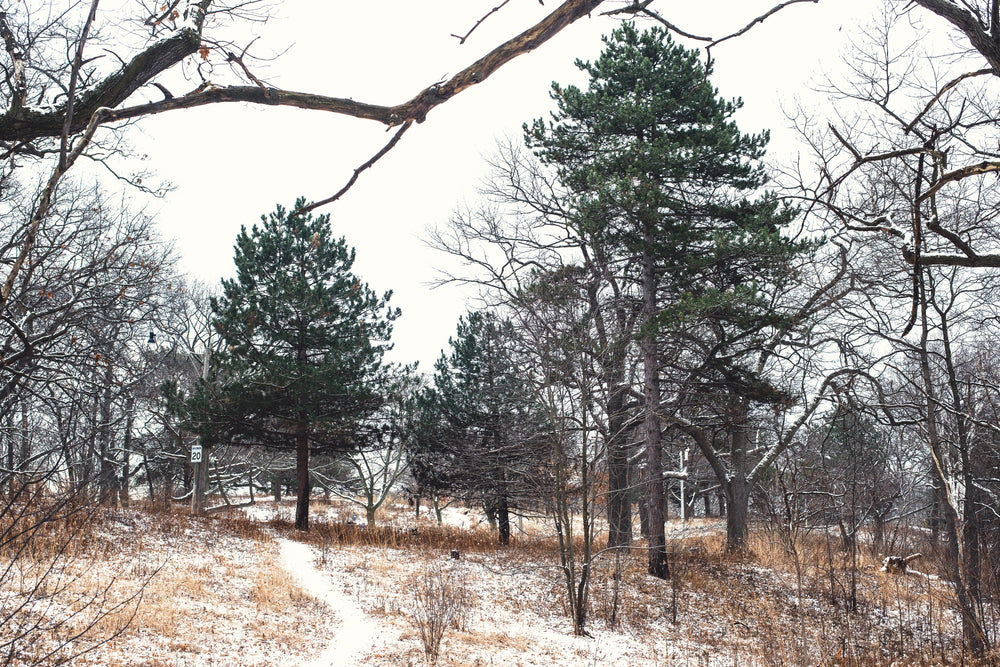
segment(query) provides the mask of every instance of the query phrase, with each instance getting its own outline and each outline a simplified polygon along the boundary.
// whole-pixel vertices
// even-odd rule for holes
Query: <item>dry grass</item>
[[[943,580],[920,575],[892,576],[878,572],[878,554],[859,553],[856,569],[836,540],[822,533],[800,533],[793,542],[769,532],[754,532],[748,555],[727,555],[721,527],[710,522],[690,522],[688,532],[670,532],[672,578],[664,582],[648,576],[641,543],[617,562],[609,551],[594,560],[588,628],[596,640],[573,639],[555,541],[543,521],[527,522],[511,548],[497,548],[495,532],[483,527],[469,530],[414,522],[404,506],[382,514],[382,526],[365,529],[323,519],[346,511],[336,504],[317,507],[309,534],[296,533],[287,521],[256,522],[236,513],[203,519],[155,508],[100,512],[85,523],[68,517],[63,525],[49,526],[32,553],[44,563],[69,536],[77,548],[68,566],[65,591],[77,595],[81,605],[98,590],[105,614],[95,628],[97,638],[114,639],[97,652],[74,661],[79,665],[287,664],[318,653],[336,627],[336,617],[297,586],[281,566],[273,536],[277,533],[305,539],[315,545],[327,574],[375,622],[395,632],[367,657],[371,665],[419,663],[424,651],[413,618],[412,593],[422,572],[447,566],[468,594],[468,615],[448,632],[438,663],[443,665],[528,664],[597,664],[607,650],[622,664],[668,664],[702,660],[721,665],[919,665],[974,664],[961,653],[961,635],[951,590]],[[930,555],[919,563],[932,575],[941,575],[939,562]],[[113,609],[138,591],[142,603]],[[915,535],[904,548],[925,551]],[[462,554],[458,562],[447,557],[453,548]]]
[[[73,665],[237,664],[273,664],[293,661],[320,649],[324,643],[323,632],[334,622],[324,607],[296,585],[278,562],[277,547],[264,528],[243,518],[194,519],[182,511],[172,512],[156,508],[95,511],[86,527],[75,526],[75,516],[60,526],[53,524],[32,551],[32,559],[46,555],[47,544],[57,545],[60,530],[87,537],[71,541],[77,547],[72,557],[61,558],[60,594],[68,614],[82,612],[48,635],[35,638],[41,646],[53,645],[86,630],[86,640],[72,641],[65,654],[97,644],[97,651],[75,658]],[[24,565],[46,562],[22,559]]]

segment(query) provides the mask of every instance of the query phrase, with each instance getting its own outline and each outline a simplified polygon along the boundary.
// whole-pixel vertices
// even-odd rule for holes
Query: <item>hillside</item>
[[[588,636],[574,637],[565,607],[565,583],[543,521],[525,521],[513,546],[498,550],[487,527],[470,527],[469,511],[451,510],[449,525],[438,527],[424,515],[418,523],[407,506],[389,508],[383,526],[364,529],[342,523],[352,511],[341,505],[318,505],[313,530],[306,535],[290,529],[291,506],[261,503],[246,513],[195,519],[179,513],[137,508],[102,512],[86,532],[85,547],[70,558],[44,614],[83,610],[53,634],[37,627],[5,664],[28,664],[48,647],[66,643],[45,665],[90,648],[71,665],[418,665],[425,661],[417,617],[429,604],[419,594],[437,591],[455,616],[444,633],[440,665],[641,665],[948,664],[959,661],[960,631],[948,587],[932,574],[886,575],[867,557],[857,572],[857,611],[847,609],[850,572],[840,556],[815,535],[800,538],[795,552],[778,547],[767,533],[754,533],[752,556],[722,557],[722,527],[702,519],[670,533],[672,580],[660,581],[645,575],[645,553],[638,549],[624,560],[617,590],[612,556],[597,557],[591,585]],[[66,640],[100,609],[95,626],[77,640]],[[19,598],[7,576],[2,604],[15,604]]]

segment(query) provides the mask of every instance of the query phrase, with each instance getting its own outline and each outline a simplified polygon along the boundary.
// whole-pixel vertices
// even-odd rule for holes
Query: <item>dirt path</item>
[[[280,546],[282,566],[292,575],[300,586],[314,596],[326,603],[341,621],[323,653],[311,661],[302,663],[303,667],[348,667],[362,663],[363,656],[372,649],[378,634],[378,628],[374,620],[368,617],[351,597],[334,585],[330,577],[320,572],[315,566],[315,552],[309,545],[282,538],[278,540]]]

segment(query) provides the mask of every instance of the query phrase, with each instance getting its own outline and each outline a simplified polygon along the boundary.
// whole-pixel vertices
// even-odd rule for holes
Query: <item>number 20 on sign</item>
[[[191,453],[191,463],[201,463],[202,461],[203,452],[202,445],[197,444],[192,446]]]

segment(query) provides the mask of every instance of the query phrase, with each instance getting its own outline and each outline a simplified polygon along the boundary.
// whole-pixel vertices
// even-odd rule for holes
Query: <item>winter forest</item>
[[[1000,665],[1000,0],[871,0],[869,22],[851,30],[842,62],[812,82],[818,106],[789,101],[770,123],[795,135],[795,149],[769,153],[771,131],[741,128],[744,103],[713,79],[728,47],[792,12],[805,31],[817,0],[747,3],[713,16],[713,1],[697,9],[712,36],[687,26],[688,15],[665,0],[477,1],[442,28],[449,40],[474,43],[498,20],[516,26],[508,38],[478,44],[458,69],[435,83],[408,81],[410,100],[388,105],[331,88],[316,74],[313,88],[292,91],[268,82],[283,60],[262,51],[276,4],[258,0],[0,0],[0,665]],[[351,228],[335,212],[435,118],[437,109],[485,94],[509,62],[533,58],[580,21],[606,26],[598,49],[576,53],[576,78],[551,82],[548,108],[482,158],[487,177],[421,234],[439,260],[437,284],[474,292],[431,367],[395,353],[397,323],[422,314],[359,268]],[[241,223],[222,281],[209,283],[179,269],[154,153],[143,155],[133,144],[155,118],[247,107],[346,120],[385,130],[379,144],[325,193],[274,190],[271,208]],[[191,168],[225,168],[227,157],[192,150]]]

